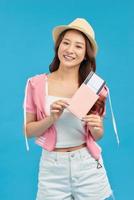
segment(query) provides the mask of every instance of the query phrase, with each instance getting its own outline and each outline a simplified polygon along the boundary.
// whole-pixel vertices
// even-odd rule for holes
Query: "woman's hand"
[[[60,117],[63,112],[63,111],[69,104],[68,105],[67,101],[63,100],[59,100],[54,102],[50,105],[50,116],[53,120],[54,121],[55,121]]]
[[[82,118],[82,121],[86,121],[85,122],[89,129],[94,139],[97,140],[101,138],[103,134],[103,118],[98,115],[94,114],[89,114]]]

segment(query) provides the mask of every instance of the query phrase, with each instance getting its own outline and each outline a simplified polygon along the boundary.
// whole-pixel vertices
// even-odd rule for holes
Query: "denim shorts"
[[[40,161],[39,170],[38,184],[38,188],[36,200],[103,200],[108,198],[112,196],[112,192],[107,175],[103,162],[102,157],[100,157],[99,162],[99,168],[97,162],[90,154],[87,148],[85,146],[84,148],[70,152],[53,152],[55,151],[50,152],[43,149]]]

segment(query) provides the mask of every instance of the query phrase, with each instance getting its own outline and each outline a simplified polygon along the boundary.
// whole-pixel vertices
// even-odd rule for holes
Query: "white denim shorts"
[[[38,188],[36,200],[103,200],[111,196],[112,196],[112,192],[103,162],[102,156],[99,161],[102,167],[97,168],[97,162],[90,154],[87,148],[85,146],[84,148],[70,152],[53,152],[55,151],[50,152],[42,149],[42,154],[39,167]]]

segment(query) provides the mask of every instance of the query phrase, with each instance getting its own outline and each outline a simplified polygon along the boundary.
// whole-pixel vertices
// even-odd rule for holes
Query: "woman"
[[[55,27],[53,31],[53,36],[55,43],[55,56],[50,66],[50,74],[42,74],[29,79],[26,88],[26,94],[24,104],[26,114],[25,117],[25,129],[26,143],[27,141],[27,137],[36,137],[36,143],[42,147],[42,154],[39,169],[39,179],[37,196],[36,200],[88,200],[103,200],[113,195],[107,176],[101,155],[101,150],[95,141],[99,140],[103,135],[103,121],[105,101],[105,96],[101,95],[99,99],[85,117],[81,120],[77,118],[67,110],[69,100],[77,90],[92,69],[95,73],[96,67],[95,62],[95,58],[97,51],[97,45],[95,39],[94,32],[90,24],[84,19],[78,18],[68,25]]]

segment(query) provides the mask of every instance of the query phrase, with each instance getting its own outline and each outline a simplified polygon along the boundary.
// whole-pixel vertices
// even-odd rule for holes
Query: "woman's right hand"
[[[54,120],[52,121],[56,121],[61,115],[66,107],[69,105],[67,101],[63,100],[59,100],[54,102],[50,105],[50,117]]]

